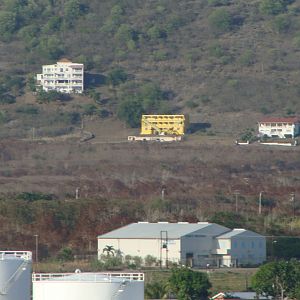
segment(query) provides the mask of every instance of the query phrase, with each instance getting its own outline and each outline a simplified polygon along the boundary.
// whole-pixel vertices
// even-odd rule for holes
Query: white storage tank
[[[32,253],[28,251],[0,251],[0,300],[31,300],[31,281],[32,259]]]
[[[140,273],[82,273],[78,271],[74,273],[60,274],[41,274],[33,273],[33,300],[116,300],[144,300],[144,274]]]

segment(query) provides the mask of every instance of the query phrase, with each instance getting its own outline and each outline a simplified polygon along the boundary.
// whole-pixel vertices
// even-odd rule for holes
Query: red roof
[[[57,62],[64,63],[73,63],[69,60],[70,59],[64,58],[61,59]]]
[[[300,121],[298,117],[268,117],[263,119],[258,123],[292,123],[292,124],[296,123],[300,123]]]

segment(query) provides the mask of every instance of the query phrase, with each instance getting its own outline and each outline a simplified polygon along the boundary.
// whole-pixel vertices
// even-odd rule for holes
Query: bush
[[[245,51],[239,58],[238,62],[243,66],[250,66],[255,63],[255,56],[253,51],[248,49],[249,50],[245,50]]]
[[[32,115],[37,115],[39,113],[39,109],[36,107],[32,105],[23,105],[25,106],[18,107],[16,110],[17,113],[20,113]]]
[[[13,96],[9,94],[4,94],[6,95],[0,95],[0,104],[12,104],[16,102],[16,98]]]
[[[10,38],[13,33],[16,29],[17,25],[17,18],[15,13],[1,10],[3,11],[0,12],[0,38],[5,41],[6,40]]]
[[[211,286],[211,284],[206,273],[198,272],[193,271],[187,268],[174,268],[169,279],[169,285],[172,292],[176,295],[177,299],[182,300],[190,300],[203,299],[207,299],[208,295],[208,291]]]
[[[285,15],[280,15],[276,16],[272,23],[272,26],[277,33],[284,33],[288,32],[289,29],[291,25],[291,21],[289,16]]]
[[[211,6],[220,6],[229,5],[231,1],[232,0],[208,0],[208,4]]]
[[[8,121],[8,117],[6,112],[1,110],[0,111],[0,124],[6,123]]]
[[[116,86],[126,81],[128,77],[127,73],[121,68],[116,68],[112,70],[108,73],[107,79],[108,83],[113,86]]]
[[[186,103],[186,106],[191,109],[193,109],[199,106],[199,104],[195,102],[193,102],[195,101],[191,99],[192,100],[188,100]]]
[[[139,127],[140,123],[141,116],[144,112],[144,109],[141,102],[139,100],[135,99],[127,99],[125,100],[124,100],[119,104],[117,114],[120,119],[125,121],[129,126],[135,128],[135,127]]]
[[[144,260],[145,261],[145,265],[149,267],[154,266],[157,262],[157,261],[156,257],[155,257],[151,255],[147,255]]]
[[[220,58],[223,56],[224,56],[225,52],[222,46],[218,43],[216,43],[212,44],[209,48],[209,53],[210,55],[215,57]]]
[[[259,8],[259,9],[262,14],[271,15],[276,15],[285,12],[287,8],[287,5],[293,2],[294,1],[288,0],[264,0],[260,3]]]
[[[251,141],[255,140],[254,129],[250,128],[252,129],[247,128],[241,135],[240,138],[243,142],[247,142],[247,141],[251,142]]]
[[[37,201],[40,200],[48,200],[46,201],[52,200],[56,198],[55,195],[51,194],[45,194],[37,192],[24,192],[22,193],[17,195],[17,199],[26,201],[31,202]]]
[[[212,30],[217,33],[222,33],[230,30],[232,23],[231,25],[232,20],[230,15],[228,11],[226,9],[220,8],[215,10],[209,15],[208,19],[209,23],[209,24]]]
[[[157,25],[154,25],[147,30],[147,34],[151,40],[164,39],[167,37],[167,34],[165,30],[161,28]]]
[[[65,94],[54,90],[53,91],[49,91],[47,92],[43,90],[42,90],[37,93],[37,98],[38,102],[43,103],[47,103],[55,101],[68,101],[72,99],[72,98],[69,94]]]
[[[158,281],[157,281],[150,283],[146,284],[145,289],[145,298],[148,299],[165,299],[168,293],[168,290],[166,282]]]
[[[97,106],[93,104],[87,104],[83,105],[84,114],[89,116],[93,115],[97,113]]]
[[[64,262],[67,261],[72,261],[74,260],[74,256],[73,252],[71,248],[65,247],[67,248],[62,248],[58,254],[57,257],[57,259]]]

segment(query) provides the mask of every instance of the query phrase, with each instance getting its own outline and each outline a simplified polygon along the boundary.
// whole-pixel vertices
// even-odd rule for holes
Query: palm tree
[[[108,245],[107,244],[103,250],[103,253],[107,252],[106,253],[106,254],[109,258],[111,254],[113,257],[115,253],[115,250],[113,246]]]
[[[146,299],[164,299],[168,298],[168,285],[164,282],[159,282],[155,281],[155,282],[147,284],[145,290],[145,295]]]

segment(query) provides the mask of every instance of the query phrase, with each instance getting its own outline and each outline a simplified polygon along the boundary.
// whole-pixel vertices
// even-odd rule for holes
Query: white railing
[[[33,281],[43,281],[52,280],[75,281],[87,281],[98,282],[100,281],[111,282],[114,280],[112,279],[120,278],[126,281],[144,281],[144,274],[142,273],[33,273],[32,278]],[[71,275],[72,277],[70,278]]]
[[[3,260],[9,258],[20,258],[26,260],[32,260],[32,252],[28,251],[0,251],[0,260]]]

